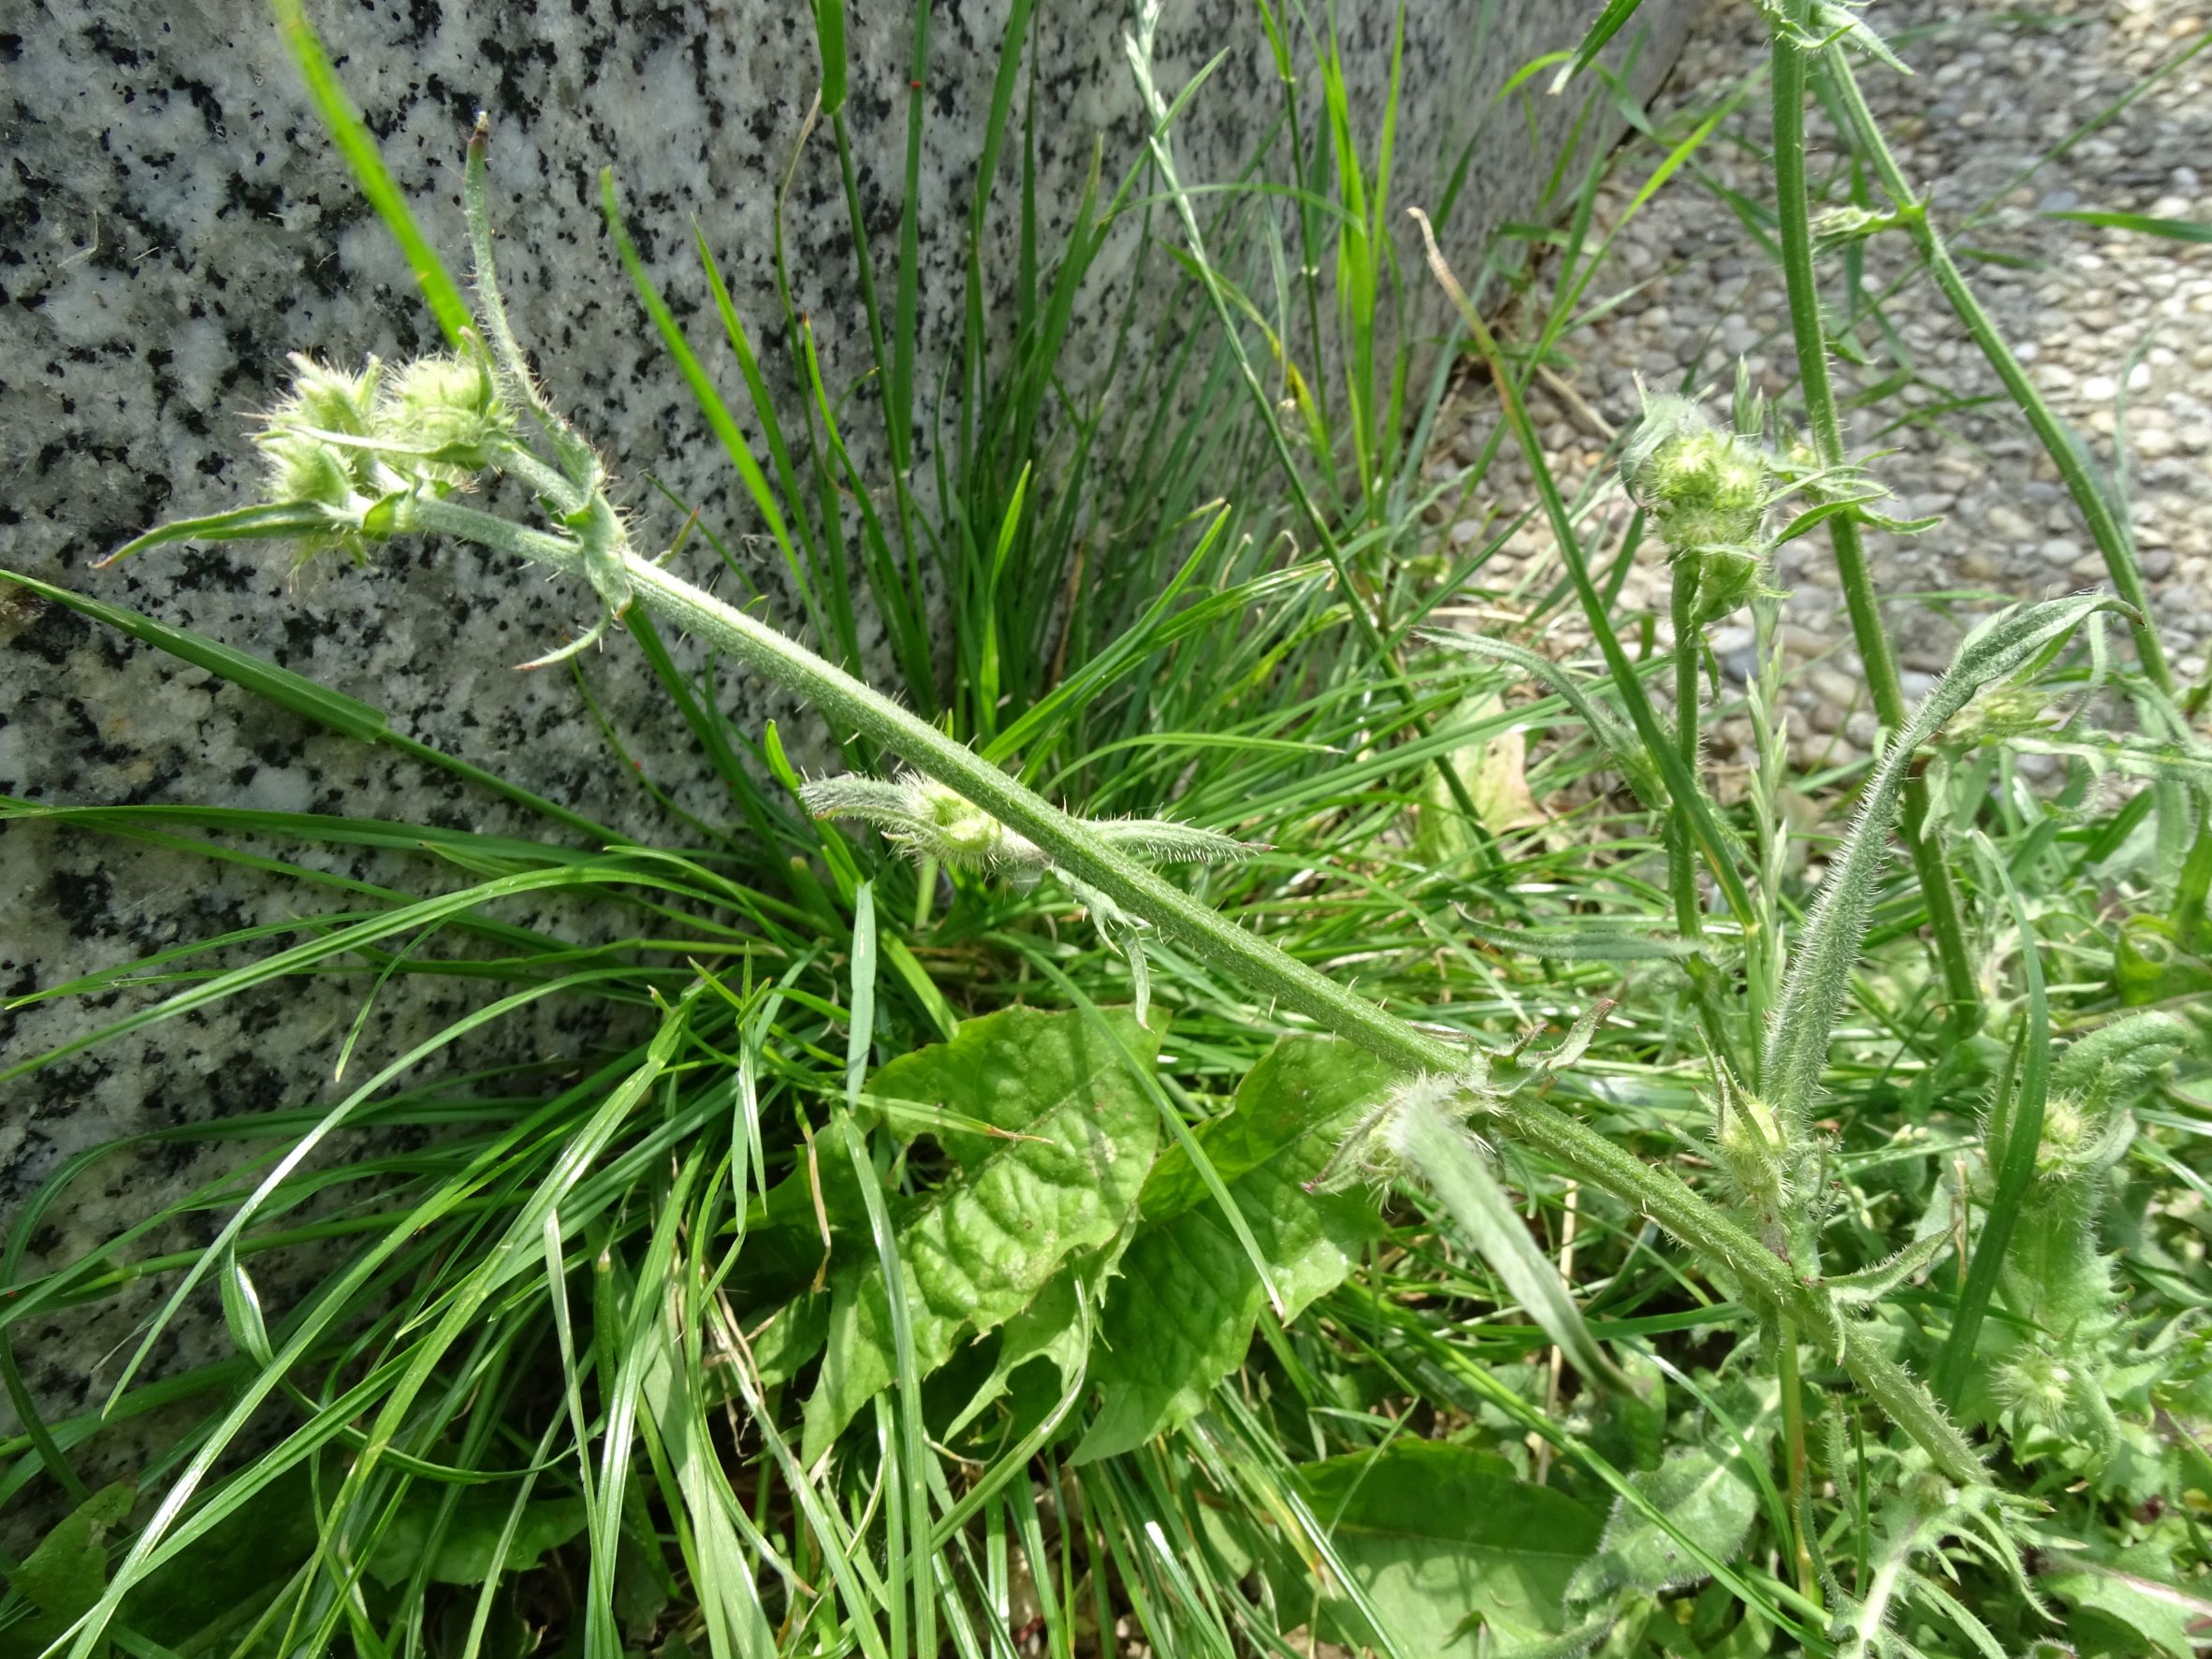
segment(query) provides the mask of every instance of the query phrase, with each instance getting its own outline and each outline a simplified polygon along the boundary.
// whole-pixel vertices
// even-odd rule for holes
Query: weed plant
[[[467,155],[473,293],[448,274],[379,162],[296,0],[277,7],[333,136],[412,263],[445,346],[405,365],[296,365],[259,437],[267,498],[121,551],[225,539],[363,559],[432,534],[566,576],[597,620],[551,653],[589,693],[587,648],[627,635],[733,804],[724,824],[670,811],[668,839],[620,837],[468,762],[415,749],[544,820],[540,839],[211,808],[7,805],[91,833],[423,848],[470,881],[420,895],[293,870],[330,908],[38,995],[134,994],[127,1013],[8,1077],[234,997],[268,997],[290,975],[367,975],[348,1050],[377,1070],[337,1099],[158,1135],[244,1148],[233,1171],[71,1261],[33,1262],[39,1222],[122,1148],[73,1158],[10,1220],[0,1360],[20,1431],[0,1446],[0,1501],[62,1518],[7,1562],[0,1642],[24,1654],[1428,1654],[2164,1652],[2187,1659],[2211,1619],[2199,1528],[2211,1477],[2201,997],[2212,982],[2202,696],[2176,684],[2099,463],[2034,397],[1855,92],[1859,72],[1894,72],[1888,49],[1830,0],[1770,0],[1779,248],[1802,371],[1793,419],[1739,389],[1657,388],[1617,456],[1617,538],[1556,484],[1526,406],[1579,325],[1611,301],[1591,237],[1601,157],[1563,162],[1548,289],[1504,260],[1470,297],[1430,240],[1429,274],[1396,259],[1392,104],[1354,109],[1331,19],[1262,6],[1285,119],[1264,165],[1281,189],[1201,194],[1174,153],[1176,113],[1151,64],[1157,4],[1133,22],[1128,67],[1155,120],[1145,154],[1108,194],[1095,168],[1065,246],[1024,259],[1011,350],[983,315],[981,229],[1001,159],[1032,8],[1016,0],[993,99],[971,221],[967,329],[935,409],[917,357],[915,191],[908,190],[887,305],[853,208],[876,374],[858,404],[821,385],[806,318],[788,308],[807,409],[786,426],[748,325],[700,244],[749,419],[648,284],[605,181],[607,227],[650,322],[793,577],[799,615],[725,602],[684,569],[735,567],[690,520],[669,547],[616,509],[605,460],[546,400],[501,304],[481,121]],[[1916,709],[1902,703],[1859,539],[1885,517],[1878,458],[1855,456],[1826,371],[1819,253],[1841,239],[1906,234],[2049,448],[2109,562],[2117,598],[2082,595],[2000,612]],[[1418,557],[1428,537],[1427,437],[1447,387],[1430,352],[1386,322],[1433,275],[1530,472],[1563,577],[1514,627],[1445,628],[1488,547],[1449,569]],[[1839,830],[1806,835],[1786,809],[1776,547],[1818,535],[1834,550],[1886,739]],[[1169,361],[1116,363],[1080,402],[1055,373],[1105,231],[1138,214],[1201,318]],[[158,1282],[166,1290],[97,1411],[50,1420],[22,1375],[16,1332]],[[351,701],[263,661],[126,611],[93,591],[16,578],[65,604],[364,743],[392,738]],[[457,1075],[446,1052],[540,1003],[610,1014],[611,1042],[543,1066]],[[376,994],[400,976],[467,974],[486,999],[412,1052],[363,1042]],[[1801,111],[1810,88],[1889,199],[1816,235]],[[802,779],[774,727],[733,719],[719,690],[734,667],[798,694],[835,735],[837,764]],[[821,0],[817,114],[856,205],[838,0]],[[1759,764],[1739,807],[1707,793],[1700,734],[1747,713]],[[1616,99],[1596,56],[1637,1],[1606,6],[1581,50],[1535,66],[1569,95]],[[615,920],[587,947],[500,918],[524,895],[565,895]],[[1620,579],[1646,538],[1664,549],[1666,627],[1624,626]],[[165,1375],[149,1361],[178,1319],[222,1319],[235,1352]],[[1724,695],[1704,643],[1748,610],[1761,671]],[[887,631],[895,697],[861,679],[857,590]],[[189,1426],[118,1472],[110,1440],[161,1410]],[[1663,157],[1638,203],[1690,163],[1720,117],[1655,138]],[[860,475],[838,421],[880,420],[892,475]],[[433,1126],[391,1156],[333,1159],[342,1138]],[[2064,758],[2056,791],[2031,791],[2012,764],[2024,747]],[[309,1293],[271,1305],[269,1263],[307,1263]],[[1571,604],[1594,662],[1544,649]],[[531,509],[500,511],[467,487],[503,474]],[[1516,793],[1578,802],[1531,827]],[[205,1243],[171,1251],[172,1229],[206,1217]]]

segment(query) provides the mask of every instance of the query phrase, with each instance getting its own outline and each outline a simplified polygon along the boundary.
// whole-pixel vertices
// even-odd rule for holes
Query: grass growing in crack
[[[709,275],[767,463],[630,258],[648,313],[798,581],[816,650],[721,603],[633,546],[575,429],[542,403],[504,328],[481,144],[472,148],[477,308],[404,240],[462,373],[391,419],[375,386],[267,446],[318,490],[182,532],[207,539],[314,533],[368,546],[423,528],[544,560],[619,618],[732,794],[726,825],[673,815],[666,847],[523,796],[543,839],[214,808],[9,806],[268,864],[257,837],[429,851],[469,877],[422,893],[284,868],[344,907],[42,992],[138,999],[103,1035],[143,1029],[299,974],[349,974],[376,1001],[419,976],[488,981],[488,1000],[335,1102],[161,1133],[253,1148],[233,1171],[77,1259],[31,1265],[39,1224],[105,1155],[61,1170],[9,1230],[0,1365],[22,1422],[0,1492],[70,1513],[9,1575],[0,1633],[37,1652],[2015,1652],[2061,1627],[2078,1646],[2187,1638],[2205,1359],[2189,1201],[2203,1196],[2200,1047],[2212,838],[2202,827],[2205,761],[2181,713],[2126,735],[2092,723],[2102,692],[2163,714],[2160,677],[2117,659],[2079,600],[2013,615],[1977,634],[1867,779],[1823,880],[1792,875],[1773,672],[1754,688],[1763,766],[1745,810],[1709,798],[1695,736],[1719,713],[1698,633],[1723,601],[1774,604],[1756,589],[1773,540],[1834,529],[1873,502],[1843,456],[1739,415],[1740,439],[1797,486],[1715,531],[1709,455],[1623,458],[1639,509],[1616,545],[1555,479],[1526,410],[1592,300],[1594,165],[1584,170],[1548,301],[1508,336],[1470,302],[1463,318],[1565,577],[1519,612],[1520,640],[1439,638],[1487,549],[1440,572],[1404,559],[1436,491],[1405,431],[1411,340],[1384,341],[1390,110],[1371,162],[1332,36],[1277,16],[1301,280],[1280,283],[1286,220],[1243,191],[1202,219],[1142,17],[1131,63],[1157,121],[1149,153],[1102,202],[1090,192],[1058,262],[1025,258],[1015,351],[988,351],[978,229],[994,183],[982,169],[963,333],[930,498],[862,478],[794,313],[805,429],[785,429],[728,292]],[[1206,318],[1164,362],[1114,366],[1157,396],[1070,400],[1051,373],[1104,227],[1146,215],[1146,253]],[[138,1333],[105,1410],[49,1423],[26,1384],[15,1333],[157,1283],[166,1300]],[[367,707],[228,649],[51,586],[67,603],[362,742],[409,746]],[[1948,948],[1928,898],[1883,855],[1898,805],[1924,779],[1923,835],[1958,883],[1960,938],[1978,953],[1979,1035],[1943,1023]],[[912,455],[927,369],[917,361],[911,210],[889,306],[862,266],[894,458]],[[773,727],[746,730],[722,708],[732,665],[795,689],[832,720],[857,779],[802,779]],[[545,1066],[452,1075],[440,1055],[544,1001],[612,1034]],[[1672,648],[1616,609],[1618,583],[1647,533],[1676,560]],[[296,7],[282,7],[327,114],[387,220],[406,224]],[[890,627],[905,707],[853,679],[862,582]],[[205,1309],[235,1358],[161,1375],[147,1364],[167,1324]],[[1783,49],[1846,77],[1838,7],[1777,7]],[[841,9],[819,7],[822,110],[851,189]],[[184,1406],[187,1428],[114,1485],[103,1429]],[[499,918],[518,897],[557,893],[590,909],[589,947]],[[1528,649],[1567,597],[1602,661],[1601,676]],[[1317,250],[1333,238],[1344,397],[1325,390]],[[1008,146],[1026,8],[1016,7],[991,107],[986,154]],[[456,469],[523,479],[534,519],[449,494]],[[2026,744],[2075,768],[2056,798],[2013,788],[2006,755]],[[2089,786],[2109,771],[2149,773],[2158,786],[2115,809]],[[927,632],[934,571],[954,668],[940,681]],[[265,1300],[284,1260],[319,1264],[310,1292]],[[1694,162],[1706,121],[1667,150],[1663,176]]]

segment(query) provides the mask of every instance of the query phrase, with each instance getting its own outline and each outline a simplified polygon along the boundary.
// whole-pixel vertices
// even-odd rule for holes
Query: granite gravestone
[[[106,598],[268,657],[374,706],[391,725],[629,830],[645,809],[566,678],[510,672],[587,619],[579,596],[475,553],[396,548],[371,573],[327,567],[289,577],[282,555],[248,546],[192,548],[96,574],[90,563],[147,525],[253,500],[252,417],[281,387],[286,352],[400,358],[433,341],[406,269],[335,156],[257,0],[29,0],[0,16],[0,564]],[[614,165],[646,259],[735,400],[742,388],[713,327],[690,234],[695,222],[756,329],[777,317],[770,229],[778,182],[793,168],[786,219],[796,299],[817,322],[831,386],[852,385],[867,361],[850,228],[835,153],[822,129],[793,153],[820,74],[808,7],[793,1],[385,0],[313,8],[344,80],[450,266],[467,269],[457,184],[463,142],[477,109],[488,109],[503,273],[519,334],[541,357],[556,400],[604,445],[662,535],[679,516],[634,481],[650,474],[740,546],[751,513],[609,254],[599,208],[598,169]],[[0,792],[36,803],[201,803],[512,830],[527,822],[502,803],[387,747],[370,747],[276,715],[216,678],[9,589],[0,622]],[[298,981],[102,1048],[0,1092],[0,1229],[63,1158],[115,1136],[227,1112],[329,1099],[331,1060],[358,1006],[358,986]],[[209,863],[185,848],[18,820],[0,829],[0,991],[15,997],[184,942],[284,919],[327,898],[268,872]],[[1448,238],[1468,264],[1489,227],[1528,209],[1582,101],[1498,91],[1535,54],[1572,44],[1598,7],[1543,0],[1428,0],[1407,8],[1395,200],[1433,204],[1470,140],[1478,139]],[[959,342],[968,211],[1006,21],[1004,0],[946,0],[936,7],[922,103],[920,332],[924,364]],[[1098,138],[1111,182],[1140,156],[1145,126],[1123,48],[1123,5],[1040,6],[1028,51],[1044,246],[1064,232]],[[1233,179],[1272,130],[1281,94],[1254,8],[1241,0],[1194,0],[1169,7],[1157,68],[1171,95],[1218,51],[1223,61],[1177,121],[1177,152],[1190,182]],[[866,222],[886,283],[904,185],[912,8],[903,4],[854,7],[850,118]],[[102,1164],[40,1228],[33,1262],[63,1260],[222,1168],[234,1154],[177,1147]],[[658,780],[695,810],[718,809],[705,765],[674,738],[633,653],[612,651],[592,667],[608,719],[653,756]],[[55,1415],[93,1398],[123,1326],[51,1320],[18,1332],[36,1397]],[[1380,116],[1398,8],[1367,1],[1340,7],[1353,108]],[[8,1060],[45,1051],[144,1002],[137,992],[0,1013]],[[450,1020],[471,997],[400,982],[387,989],[363,1058],[378,1063]],[[1647,95],[1671,56],[1687,6],[1652,0],[1639,16],[1628,84]],[[1013,163],[1003,159],[987,235],[987,286],[1002,300],[1014,265]],[[1084,298],[1086,316],[1112,316],[1129,280],[1133,230],[1109,244]],[[393,855],[269,845],[264,851],[361,879],[404,879]],[[224,1348],[220,1329],[184,1326],[159,1363],[184,1364]],[[728,687],[740,720],[776,711],[759,686]],[[1095,372],[1105,342],[1078,334],[1067,372]],[[510,1029],[506,1046],[562,1043],[550,1025]],[[1137,345],[1173,320],[1139,310]],[[859,422],[862,468],[882,471]]]

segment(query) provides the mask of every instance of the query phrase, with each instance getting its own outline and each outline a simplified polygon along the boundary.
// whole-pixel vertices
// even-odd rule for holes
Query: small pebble
[[[2147,0],[2065,0],[2061,31],[1998,16],[1960,28],[1956,0],[1885,0],[1880,27],[1905,49],[1914,77],[1865,76],[1862,82],[1911,179],[1952,223],[2010,187],[1972,231],[1974,292],[2036,386],[2108,470],[2126,447],[2132,518],[2144,579],[2159,586],[2158,619],[2183,677],[2212,624],[2212,266],[2204,248],[2172,239],[2046,217],[2085,208],[2212,221],[2212,53],[2181,66],[2103,129],[2083,134],[2206,22],[2201,3],[2177,18]],[[2111,584],[2070,489],[1932,283],[1890,286],[1911,257],[1902,237],[1866,241],[1867,292],[1881,294],[1885,328],[1855,335],[1874,361],[1831,360],[1851,453],[1887,493],[1885,514],[1941,521],[1915,535],[1869,531],[1865,546],[1907,700],[1925,698],[1982,606],[1949,618],[1914,600],[1917,593],[1966,589],[2018,599]],[[1768,112],[1754,98],[1724,118],[1731,143],[1700,152],[1721,191],[1664,187],[1616,238],[1591,291],[1630,295],[1577,331],[1568,378],[1588,404],[1619,428],[1635,419],[1634,371],[1655,389],[1676,390],[1692,369],[1723,419],[1738,356],[1792,430],[1804,429],[1784,286],[1770,261],[1747,243],[1724,194],[1766,201]],[[1826,532],[1817,530],[1780,551],[1771,579],[1787,592],[1777,646],[1791,669],[1791,750],[1799,765],[1831,765],[1870,750],[1877,735]],[[1652,116],[1664,131],[1702,119],[1719,89],[1763,71],[1768,50],[1757,7],[1708,6]],[[1604,485],[1586,425],[1545,390],[1532,412],[1564,484]],[[1709,641],[1724,677],[1741,686],[1765,668],[1744,614],[1714,625]],[[1652,539],[1623,590],[1623,604],[1651,605],[1666,639],[1664,551]],[[1596,235],[1613,225],[1653,165],[1646,145],[1601,193]],[[1495,415],[1470,406],[1446,429],[1442,449],[1470,464]],[[1507,516],[1530,506],[1525,473],[1508,450],[1487,485]],[[1896,372],[1885,329],[1904,341],[1914,378],[1865,402],[1861,395]],[[1749,755],[1749,727],[1716,733],[1714,758]],[[1826,153],[1827,124],[1816,107],[1808,121]]]

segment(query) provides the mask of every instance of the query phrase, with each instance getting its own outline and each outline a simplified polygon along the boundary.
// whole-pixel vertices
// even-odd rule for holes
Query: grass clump
[[[806,413],[779,425],[743,321],[701,249],[765,463],[629,248],[610,177],[609,231],[798,584],[807,640],[687,577],[694,522],[652,553],[610,496],[608,463],[530,373],[500,299],[484,124],[470,143],[473,302],[429,252],[296,7],[279,7],[335,136],[414,263],[445,347],[357,375],[307,361],[268,424],[268,501],[161,529],[123,550],[227,539],[364,556],[423,533],[568,577],[598,619],[532,666],[564,662],[589,698],[588,644],[632,638],[733,803],[727,824],[668,810],[669,837],[649,845],[425,751],[545,819],[538,838],[229,809],[7,804],[7,812],[139,837],[200,826],[218,857],[268,837],[426,848],[467,873],[434,891],[330,882],[347,906],[41,994],[141,992],[128,1012],[10,1076],[298,975],[484,981],[486,1000],[335,1100],[156,1134],[246,1146],[234,1169],[71,1260],[32,1265],[41,1218],[123,1147],[66,1163],[13,1219],[0,1360],[21,1426],[0,1493],[60,1517],[7,1573],[0,1637],[50,1653],[2185,1652],[2205,1598],[2198,1517],[2212,1406],[2198,1319],[2201,1019],[2211,977],[2204,751],[2123,580],[1987,618],[1914,709],[1884,703],[1864,529],[1882,515],[1878,458],[1852,457],[1823,386],[1820,294],[1800,104],[1811,74],[1848,100],[1851,53],[1881,50],[1850,9],[1772,7],[1778,236],[1804,374],[1802,430],[1741,390],[1724,425],[1695,388],[1654,393],[1608,475],[1634,509],[1618,538],[1592,536],[1527,407],[1591,306],[1600,160],[1572,201],[1548,300],[1526,269],[1463,289],[1429,240],[1435,275],[1492,390],[1565,576],[1510,633],[1447,626],[1485,550],[1442,569],[1402,556],[1424,539],[1418,342],[1388,334],[1391,111],[1365,163],[1334,32],[1265,16],[1283,72],[1300,281],[1252,299],[1286,251],[1268,191],[1227,196],[1210,222],[1177,170],[1146,7],[1128,39],[1148,154],[1111,196],[1087,192],[1051,278],[1026,273],[1011,356],[987,350],[972,256],[956,439],[919,493],[912,191],[887,308],[856,234],[892,484],[873,494],[787,315]],[[1807,836],[1789,809],[1776,548],[1817,532],[1831,543],[1888,735],[1839,835]],[[1167,211],[1147,245],[1205,318],[1158,375],[1162,425],[1071,405],[1053,386],[1102,226],[1154,191]],[[12,1346],[32,1317],[164,1289],[99,1409],[42,1418]],[[347,700],[241,652],[47,584],[25,584],[363,741],[385,738]],[[717,689],[735,669],[801,699],[834,733],[839,765],[803,780],[774,725],[749,729]],[[546,1065],[461,1071],[451,1056],[545,1004],[609,1032]],[[2055,793],[1991,786],[2047,723],[2024,710],[2062,701],[2072,772]],[[1155,486],[1104,539],[1077,535],[1099,453]],[[1619,572],[1648,532],[1669,555],[1665,648],[1658,619],[1623,617]],[[1758,764],[1740,800],[1706,788],[1702,734],[1748,716]],[[851,191],[841,7],[818,6],[825,117]],[[1747,609],[1763,666],[1724,696],[1707,631]],[[179,1320],[221,1319],[230,1355],[173,1374],[153,1362]],[[116,1423],[163,1410],[186,1426],[126,1472],[103,1448]],[[1011,21],[974,221],[1012,112],[1026,7]],[[856,585],[890,630],[896,696],[860,675]],[[1925,211],[1899,195],[1906,228],[1990,351]],[[592,945],[505,918],[558,895],[589,912]],[[1571,597],[1596,670],[1538,648]],[[1315,254],[1338,231],[1328,342]],[[1607,7],[1566,83],[1635,8]],[[1304,53],[1319,60],[1323,121],[1299,104]],[[2124,800],[2092,793],[2113,770],[2149,776]],[[2096,723],[2117,694],[2144,715],[2126,732]]]

